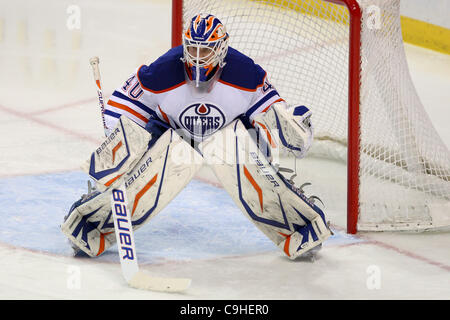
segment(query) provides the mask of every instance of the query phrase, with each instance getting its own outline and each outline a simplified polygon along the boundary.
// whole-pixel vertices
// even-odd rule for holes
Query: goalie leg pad
[[[133,229],[137,230],[163,209],[189,182],[202,165],[203,159],[198,153],[173,130],[169,128],[155,143],[136,164],[130,171],[124,173],[120,180],[125,182],[128,201],[128,207],[130,211]],[[110,201],[111,193],[113,188],[112,186],[101,192],[97,192],[90,196],[75,203],[61,226],[63,233],[79,248],[92,257],[102,253],[115,243],[114,226]]]
[[[82,166],[83,171],[87,173],[96,181],[98,190],[102,191],[111,186],[116,186],[118,178],[133,168],[148,149],[148,145],[152,137],[152,134],[125,116],[121,116],[116,126],[102,144],[92,153],[90,158]]]
[[[216,135],[203,142],[201,146],[205,159],[212,167],[217,177],[234,201],[247,217],[287,255],[293,259],[318,246],[332,234],[326,224],[323,211],[318,207],[296,188],[288,183],[282,176],[277,173],[260,151],[245,127],[240,120],[236,120],[220,131],[226,131],[220,136],[227,137],[232,136],[232,139],[219,139]]]

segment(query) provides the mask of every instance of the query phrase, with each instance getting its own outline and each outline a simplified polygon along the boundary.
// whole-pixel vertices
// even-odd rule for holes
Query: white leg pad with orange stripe
[[[130,211],[133,229],[137,230],[163,209],[189,182],[202,165],[203,159],[198,153],[173,130],[169,129],[162,135],[150,149],[146,150],[139,159],[127,159],[134,164],[132,168],[120,174],[121,178],[116,180],[125,182],[128,201],[128,207]],[[103,192],[97,192],[86,198],[78,201],[73,205],[61,228],[64,234],[79,248],[90,256],[98,256],[115,243],[116,239],[110,201],[111,191],[116,182],[112,182]],[[130,136],[128,131],[125,131],[126,139],[131,145],[134,138],[134,133]],[[119,155],[119,159],[125,159],[124,155]],[[142,133],[138,131],[139,140]],[[140,127],[134,130],[145,130]],[[98,179],[97,182],[106,181]]]
[[[236,120],[222,130],[222,134],[218,138],[217,134],[204,142],[200,146],[206,161],[212,168],[225,189],[245,215],[267,236],[293,260],[325,241],[331,234],[326,222],[324,213],[300,191],[289,183],[282,175],[278,174],[261,152],[252,138],[240,120]]]

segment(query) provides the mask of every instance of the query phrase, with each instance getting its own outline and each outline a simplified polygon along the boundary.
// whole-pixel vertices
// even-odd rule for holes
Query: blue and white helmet
[[[192,76],[198,86],[200,82],[208,81],[217,69],[217,65],[220,69],[225,65],[224,60],[228,50],[228,42],[229,36],[224,26],[218,18],[210,14],[198,14],[192,18],[183,35],[183,60],[186,64]]]

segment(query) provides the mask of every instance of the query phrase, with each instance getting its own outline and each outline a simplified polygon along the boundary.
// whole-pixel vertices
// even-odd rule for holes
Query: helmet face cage
[[[183,36],[183,61],[186,62],[198,86],[199,81],[207,81],[211,71],[217,66],[224,67],[224,59],[227,53],[228,47],[228,35],[219,19],[212,15],[205,15],[201,14],[192,18]]]

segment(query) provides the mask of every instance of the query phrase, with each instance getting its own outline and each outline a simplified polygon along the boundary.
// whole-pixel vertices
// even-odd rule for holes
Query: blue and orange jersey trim
[[[174,89],[186,83],[184,72],[184,63],[180,60],[183,56],[183,50],[182,45],[171,49],[151,64],[149,65],[142,65],[137,72],[137,77],[140,84],[143,89],[157,94],[166,92]]]
[[[150,65],[142,65],[137,72],[137,77],[140,84],[143,89],[157,94],[167,92],[181,86],[186,83],[185,75],[186,69],[185,64],[180,60],[183,56],[183,50],[182,45],[171,49],[166,53]],[[264,85],[264,81],[266,76],[266,72],[250,58],[229,46],[227,55],[225,59],[226,64],[223,69],[220,77],[218,81],[221,83],[244,91],[253,92]],[[193,78],[188,73],[188,77]]]
[[[263,86],[266,74],[262,67],[257,64],[251,59],[232,47],[229,47],[227,55],[225,59],[226,64],[222,72],[219,82],[244,91],[248,91],[252,92]]]

